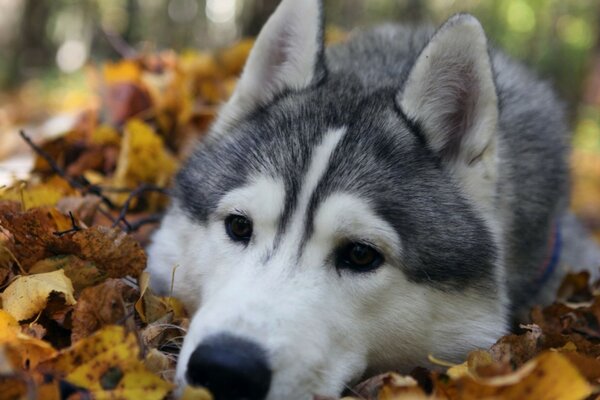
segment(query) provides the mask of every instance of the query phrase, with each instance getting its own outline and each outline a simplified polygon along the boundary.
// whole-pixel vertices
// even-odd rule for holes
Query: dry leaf
[[[4,364],[3,368],[6,368],[6,363],[10,364],[10,368],[33,368],[43,361],[54,357],[57,353],[55,349],[47,342],[21,332],[21,328],[16,319],[5,310],[0,310],[0,352],[4,360],[0,365]]]
[[[181,400],[213,400],[213,397],[209,391],[203,388],[198,387],[186,386],[181,396]]]
[[[40,260],[56,254],[52,250],[58,248],[61,238],[53,233],[67,230],[71,228],[71,221],[69,217],[59,212],[55,208],[44,207],[31,209],[25,212],[21,212],[15,203],[3,203],[4,205],[0,209],[0,225],[13,236],[13,243],[14,255],[26,271],[35,263]]]
[[[564,400],[580,400],[592,394],[592,388],[574,366],[568,361],[566,357],[556,352],[546,352],[533,359],[511,374],[498,377],[483,379],[475,379],[468,377],[464,377],[455,382],[460,398],[466,400],[488,398],[511,400],[524,399],[549,400],[559,399]]]
[[[76,232],[70,236],[70,242],[65,243],[65,249],[70,249],[72,253],[86,260],[94,262],[97,268],[110,277],[117,278],[123,277],[128,275],[136,277],[145,268],[147,256],[137,241],[123,232],[115,228],[110,228],[102,226],[98,226]]]
[[[72,325],[71,340],[73,343],[86,337],[106,325],[121,323],[129,313],[126,304],[132,302],[135,297],[136,292],[134,288],[117,279],[109,279],[99,285],[86,288],[82,291],[74,310],[72,318]]]
[[[168,181],[174,172],[177,164],[173,156],[165,149],[162,138],[148,125],[139,120],[132,119],[125,126],[121,152],[120,153],[114,178],[114,185],[117,187],[127,187],[134,188],[143,183],[151,183],[159,185],[165,185]]]
[[[379,400],[407,400],[414,399],[416,400],[428,398],[423,389],[419,387],[417,381],[410,376],[404,376],[394,373],[389,373],[383,379],[383,386],[379,392],[378,397]]]
[[[15,318],[20,321],[31,318],[42,311],[46,306],[50,293],[55,292],[62,294],[66,304],[71,305],[76,303],[75,299],[73,295],[74,290],[70,280],[61,269],[53,272],[24,276],[18,276],[6,289],[1,295],[3,308]]]
[[[39,370],[44,373],[50,374],[90,391],[94,398],[147,399],[162,399],[174,386],[148,371],[139,358],[140,350],[134,333],[125,331],[124,327],[116,326],[108,326],[88,337],[77,342],[70,348],[63,351],[55,358],[41,364]]]

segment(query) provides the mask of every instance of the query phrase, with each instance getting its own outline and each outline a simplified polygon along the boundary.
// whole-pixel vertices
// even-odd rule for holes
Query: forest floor
[[[168,202],[168,184],[193,141],[205,133],[219,104],[230,96],[253,41],[245,41],[218,53],[140,54],[135,58],[88,68],[85,76],[89,90],[64,90],[41,95],[38,87],[28,87],[11,96],[0,110],[0,285],[0,398],[86,398],[159,399],[173,397],[173,375],[179,348],[190,319],[178,299],[154,295],[149,287],[144,248]],[[531,309],[531,324],[521,326],[520,331],[503,337],[489,349],[473,349],[463,364],[453,365],[432,355],[407,376],[392,372],[374,377],[356,386],[350,395],[363,399],[521,399],[594,399],[600,388],[600,282],[591,282],[587,272],[566,276],[553,305]],[[575,147],[573,154],[573,208],[600,241],[600,155]],[[208,391],[187,389],[184,398],[210,399]],[[46,119],[45,124],[26,124],[35,119]]]

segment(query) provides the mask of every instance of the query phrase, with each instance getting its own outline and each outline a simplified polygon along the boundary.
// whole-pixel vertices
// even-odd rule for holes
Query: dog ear
[[[279,94],[287,90],[297,90],[305,88],[323,78],[326,73],[324,59],[324,21],[322,0],[283,0],[261,30],[252,49],[232,97],[222,110],[220,116],[220,122],[226,125],[246,115],[253,110],[267,103]]]
[[[429,146],[443,161],[453,163],[458,162],[470,165],[481,158],[489,147],[494,145],[498,114],[497,98],[485,33],[476,18],[467,14],[459,14],[449,19],[435,34],[419,56],[408,77],[404,89],[397,99],[399,105],[408,118],[416,122],[421,129]]]

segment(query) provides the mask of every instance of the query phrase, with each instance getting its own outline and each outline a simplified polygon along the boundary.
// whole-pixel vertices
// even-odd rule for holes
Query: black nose
[[[189,360],[186,375],[188,383],[195,386],[202,386],[209,389],[216,400],[260,400],[265,398],[270,386],[271,372],[266,357],[265,351],[257,344],[245,339],[226,334],[209,337],[195,349]]]

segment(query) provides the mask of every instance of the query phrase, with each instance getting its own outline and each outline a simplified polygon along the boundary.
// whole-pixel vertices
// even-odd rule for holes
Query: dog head
[[[398,60],[397,71],[388,71],[391,80],[373,83],[369,71],[353,68],[349,59],[340,63],[324,51],[322,7],[318,0],[284,0],[260,33],[232,99],[224,107],[208,138],[200,144],[178,175],[173,203],[149,249],[152,286],[167,293],[171,285],[171,271],[176,264],[173,291],[194,313],[178,362],[177,374],[179,381],[208,387],[220,398],[276,399],[339,395],[346,385],[364,374],[391,368],[401,369],[424,363],[428,353],[454,361],[472,347],[490,345],[505,326],[506,310],[502,271],[501,227],[492,203],[495,195],[497,102],[485,36],[479,23],[469,15],[454,16],[425,42],[411,60]],[[370,51],[350,43],[344,52]]]

